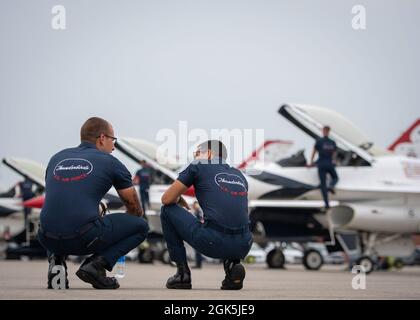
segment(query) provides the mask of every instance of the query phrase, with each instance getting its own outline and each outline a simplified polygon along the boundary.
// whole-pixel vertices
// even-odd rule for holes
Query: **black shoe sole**
[[[83,281],[90,284],[96,289],[108,289],[112,290],[113,289],[117,289],[120,287],[118,283],[117,282],[116,286],[109,286],[109,287],[98,284],[97,280],[88,273],[80,269],[75,274]]]
[[[245,278],[246,273],[245,270],[244,266],[241,264],[235,264],[230,272],[230,281],[226,283],[221,285],[221,290],[239,290],[243,288],[243,281]]]
[[[192,289],[192,284],[190,283],[177,283],[172,285],[166,284],[166,287],[169,289]]]
[[[52,284],[48,284],[47,287],[47,289],[54,289],[52,286]],[[69,285],[67,284],[66,283],[65,289],[69,289]]]

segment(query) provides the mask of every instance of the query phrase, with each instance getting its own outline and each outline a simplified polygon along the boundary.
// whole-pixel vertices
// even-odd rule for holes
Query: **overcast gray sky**
[[[118,1],[88,0],[0,0],[0,157],[15,156],[30,158],[45,163],[58,150],[78,144],[80,126],[90,115],[102,116],[113,123],[117,136],[132,136],[153,140],[160,128],[177,128],[179,120],[187,120],[190,128],[265,128],[265,137],[294,140],[298,146],[308,146],[311,141],[276,113],[283,102],[296,102],[326,106],[345,115],[367,133],[378,145],[386,147],[420,115],[420,65],[419,60],[420,0],[349,1],[345,0],[278,0],[274,1],[240,0],[185,1],[177,0]],[[359,32],[352,29],[352,7],[357,4],[365,5],[367,12],[367,29]],[[58,3],[66,8],[66,30],[58,31],[51,28],[51,8]],[[6,187],[18,178],[1,164],[0,171],[0,185]]]

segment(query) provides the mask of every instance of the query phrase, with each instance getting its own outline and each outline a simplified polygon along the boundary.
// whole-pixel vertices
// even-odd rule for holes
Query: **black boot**
[[[89,283],[96,289],[115,289],[119,288],[119,284],[117,280],[113,277],[106,277],[106,269],[109,270],[111,269],[105,259],[101,256],[92,256],[94,257],[87,258],[82,264],[76,274],[82,281]]]
[[[243,285],[243,281],[245,277],[245,267],[241,264],[239,260],[224,260],[223,263],[226,276],[222,283],[221,290],[238,290],[242,289]]]
[[[52,254],[48,259],[49,263],[48,274],[48,279],[47,288],[50,289],[54,289],[52,284],[54,276],[58,276],[58,272],[54,270],[55,271],[53,274],[53,268],[56,266],[61,266],[64,268],[65,274],[65,289],[68,289],[69,287],[68,275],[66,262],[65,261],[65,257]],[[62,288],[58,288],[56,289],[60,289]]]
[[[171,277],[167,280],[166,287],[169,289],[190,289],[192,288],[191,281],[191,274],[188,266],[187,263],[181,263],[177,264],[177,271],[175,275]]]

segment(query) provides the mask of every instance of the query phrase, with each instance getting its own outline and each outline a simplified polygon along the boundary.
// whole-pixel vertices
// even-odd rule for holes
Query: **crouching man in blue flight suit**
[[[187,262],[186,252],[183,241],[187,242],[196,250],[211,258],[223,259],[225,274],[221,289],[228,290],[237,290],[242,288],[245,275],[245,268],[240,262],[248,253],[252,244],[252,235],[249,229],[248,206],[248,185],[247,181],[240,171],[230,166],[225,162],[227,154],[226,148],[220,141],[210,140],[199,145],[194,155],[195,160],[184,170],[180,173],[177,179],[162,196],[161,220],[164,237],[166,241],[171,260],[177,264],[177,273],[168,279],[166,287],[170,289],[191,289],[191,274]],[[189,207],[182,195],[190,186],[194,186],[197,199],[203,211],[204,223],[202,223],[187,211]]]
[[[117,289],[120,285],[114,277],[106,277],[106,270],[111,271],[118,258],[125,255],[144,241],[148,231],[148,224],[142,217],[143,211],[136,191],[133,186],[130,172],[121,162],[110,154],[114,149],[115,138],[113,128],[110,123],[103,119],[95,117],[87,120],[81,128],[81,144],[77,147],[65,149],[57,153],[50,159],[46,172],[46,191],[45,202],[41,212],[41,219],[38,237],[40,242],[47,250],[49,259],[48,288],[52,288],[53,266],[62,265],[66,271],[66,287],[68,287],[67,270],[64,258],[68,255],[92,255],[83,262],[76,274],[83,281],[89,283],[96,289]],[[99,213],[99,205],[102,198],[113,185],[116,189],[128,212],[111,214],[101,217]]]

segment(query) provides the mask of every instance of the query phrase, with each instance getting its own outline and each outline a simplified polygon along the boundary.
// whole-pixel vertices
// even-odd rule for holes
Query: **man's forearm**
[[[128,213],[139,217],[143,216],[144,212],[139,200],[137,193],[133,188],[133,192],[121,198],[126,208],[127,212]]]
[[[140,203],[139,198],[139,197],[135,188],[133,187],[128,187],[130,188],[121,189],[117,190],[118,193],[126,208],[127,213],[140,217],[143,216],[143,209]]]
[[[181,196],[177,196],[176,198],[167,200],[166,201],[164,204],[168,205],[172,204],[176,204],[180,202],[181,198]]]
[[[188,188],[179,181],[177,179],[165,192],[162,196],[161,200],[163,205],[168,205],[178,203],[182,200],[182,195]]]
[[[130,204],[125,204],[127,211],[127,213],[140,217],[142,217],[144,215],[144,211],[140,204],[139,206],[138,206]]]
[[[337,161],[337,152],[335,151],[332,156],[332,160],[335,164]]]
[[[315,149],[314,149],[311,156],[310,163],[312,164],[314,161],[315,156],[316,152]]]

